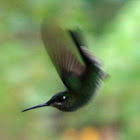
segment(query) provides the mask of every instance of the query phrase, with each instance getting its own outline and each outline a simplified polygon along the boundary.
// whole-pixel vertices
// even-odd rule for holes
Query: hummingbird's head
[[[31,107],[26,109],[21,112],[23,112],[33,109],[47,106],[51,106],[63,111],[73,111],[72,106],[72,97],[70,97],[70,95],[66,90],[65,92],[61,92],[56,94],[47,102],[46,103]]]
[[[48,101],[50,102],[50,106],[55,107],[60,110],[65,111],[65,110],[69,103],[70,97],[68,93],[66,92],[61,92],[56,94]]]

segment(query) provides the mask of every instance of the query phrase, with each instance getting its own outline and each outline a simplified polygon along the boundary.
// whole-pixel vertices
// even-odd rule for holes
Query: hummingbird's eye
[[[66,96],[61,96],[58,100],[58,102],[63,102],[66,98]]]
[[[63,100],[67,99],[66,98],[66,96],[63,96]]]

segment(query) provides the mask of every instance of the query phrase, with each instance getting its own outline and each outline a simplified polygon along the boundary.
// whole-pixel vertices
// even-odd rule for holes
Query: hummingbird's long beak
[[[51,105],[47,102],[48,103],[45,103],[31,107],[23,110],[20,112],[24,112],[29,110],[38,108],[43,107]]]

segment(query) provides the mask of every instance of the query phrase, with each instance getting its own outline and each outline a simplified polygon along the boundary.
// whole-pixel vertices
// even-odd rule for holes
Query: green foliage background
[[[22,1],[12,0],[1,1],[0,8],[0,139],[11,140],[31,140],[46,139],[50,140],[63,139],[66,130],[72,129],[78,131],[89,126],[95,128],[100,132],[104,128],[108,128],[110,132],[113,136],[111,140],[117,139],[122,140],[136,140],[140,139],[140,56],[140,1],[138,0],[131,1],[127,0],[97,0],[80,0],[76,1],[60,0],[61,1],[53,0],[26,0]],[[65,26],[70,28],[79,25],[82,29],[84,34],[89,48],[103,63],[105,70],[109,73],[110,77],[104,84],[99,94],[89,105],[78,111],[73,113],[63,113],[53,108],[44,108],[24,113],[20,113],[21,110],[30,106],[45,102],[54,94],[64,89],[64,87],[55,70],[44,48],[40,35],[40,25],[43,17],[58,17],[63,22]]]

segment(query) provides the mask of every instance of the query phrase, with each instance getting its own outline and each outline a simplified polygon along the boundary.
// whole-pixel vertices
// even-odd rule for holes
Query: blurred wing
[[[69,33],[72,39],[75,44],[84,54],[88,59],[91,63],[92,61],[92,65],[94,65],[94,70],[95,72],[99,70],[100,70],[100,76],[102,79],[106,79],[110,76],[102,69],[101,64],[101,62],[87,50],[84,39],[83,38],[81,31],[78,29],[76,30],[68,30]]]
[[[85,69],[85,68],[78,60],[76,56],[73,51],[71,46],[73,46],[72,42],[68,39],[68,37],[62,28],[60,28],[59,24],[58,24],[55,22],[45,22],[47,21],[43,22],[41,29],[41,33],[44,45],[57,71],[64,84],[65,84],[67,88],[72,89],[77,89],[81,84],[80,78],[83,73]]]

